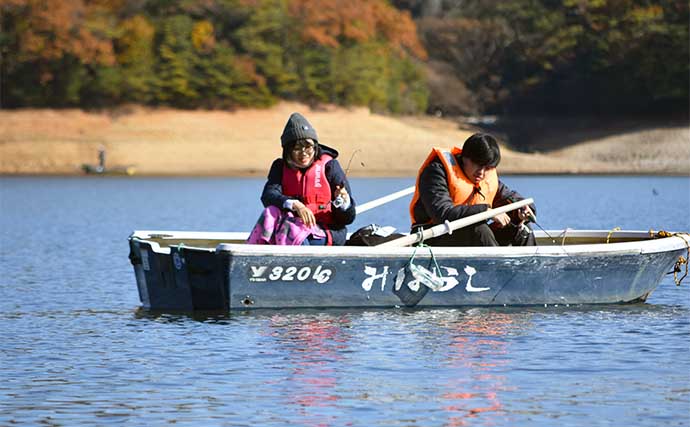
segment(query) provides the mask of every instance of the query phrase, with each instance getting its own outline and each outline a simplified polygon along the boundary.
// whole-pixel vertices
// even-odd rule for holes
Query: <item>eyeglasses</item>
[[[297,153],[303,152],[309,154],[313,153],[315,148],[316,147],[312,144],[297,144],[293,147],[292,152]]]

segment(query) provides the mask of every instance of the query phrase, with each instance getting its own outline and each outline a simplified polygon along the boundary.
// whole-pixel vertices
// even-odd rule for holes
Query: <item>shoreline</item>
[[[460,144],[479,128],[475,125],[466,126],[456,120],[425,116],[401,117],[373,114],[368,109],[327,106],[312,108],[302,104],[284,102],[268,109],[248,109],[231,112],[219,111],[178,110],[132,106],[98,112],[86,112],[79,110],[0,110],[0,176],[118,176],[114,174],[84,174],[83,165],[96,165],[99,147],[106,149],[106,167],[121,172],[128,167],[134,168],[134,176],[167,177],[265,177],[272,161],[281,155],[279,137],[288,116],[295,111],[303,113],[316,129],[321,143],[337,149],[342,167],[353,177],[413,177],[433,146],[449,147]],[[654,127],[610,134],[601,138],[602,128],[590,129],[591,140],[581,128],[576,131],[583,142],[557,145],[559,140],[552,141],[553,151],[526,153],[510,149],[515,141],[505,141],[501,144],[502,156],[499,172],[503,175],[649,175],[690,176],[690,126],[666,126],[661,123]],[[619,123],[604,124],[615,130]]]
[[[222,179],[227,178],[266,178],[269,169],[260,173],[247,173],[240,171],[221,174],[186,174],[160,173],[153,174],[149,173],[134,173],[130,175],[121,173],[52,173],[48,172],[42,173],[0,173],[0,178],[91,178],[95,179],[114,178],[149,178],[153,179],[172,178],[197,178],[201,179],[212,178]],[[689,173],[679,172],[609,172],[512,172],[502,171],[499,165],[499,176],[544,176],[565,177],[569,176],[586,177],[645,177],[649,176],[666,177],[690,177]],[[349,178],[364,178],[383,179],[408,178],[415,179],[417,172],[411,173],[390,174],[386,173],[348,174]]]

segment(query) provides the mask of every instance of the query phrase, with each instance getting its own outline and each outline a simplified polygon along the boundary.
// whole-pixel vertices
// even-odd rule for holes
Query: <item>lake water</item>
[[[128,259],[127,236],[136,229],[248,231],[259,214],[262,179],[195,178],[1,178],[0,188],[0,425],[247,426],[690,426],[690,278],[677,288],[669,275],[645,304],[622,306],[417,310],[262,311],[251,314],[200,315],[148,313],[140,309],[134,274]],[[539,221],[544,228],[690,230],[690,177],[607,177],[507,176],[504,181],[537,202]],[[362,203],[414,184],[411,179],[352,179],[353,196]],[[361,214],[352,230],[372,222],[407,229],[407,198]]]

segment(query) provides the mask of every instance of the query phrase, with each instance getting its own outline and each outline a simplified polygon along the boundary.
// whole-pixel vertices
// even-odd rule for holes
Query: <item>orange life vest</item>
[[[450,151],[439,148],[433,148],[431,152],[420,168],[417,176],[415,194],[414,194],[409,208],[412,224],[417,224],[414,214],[414,207],[420,198],[419,185],[419,180],[422,172],[434,159],[439,158],[445,169],[448,183],[449,193],[454,205],[464,205],[487,204],[491,207],[498,189],[498,177],[495,167],[486,171],[484,179],[480,182],[479,187],[481,194],[475,190],[474,184],[465,175],[456,159],[462,152],[461,148],[453,147]]]

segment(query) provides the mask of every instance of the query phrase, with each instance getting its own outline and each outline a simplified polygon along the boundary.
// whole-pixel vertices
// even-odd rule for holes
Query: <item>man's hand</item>
[[[502,213],[492,218],[494,223],[498,224],[499,228],[502,228],[508,225],[511,221],[509,216],[505,213]]]
[[[523,223],[529,220],[536,219],[534,214],[532,210],[531,210],[529,206],[525,206],[525,207],[519,209],[518,212],[518,218],[520,219],[521,223]]]
[[[316,223],[315,217],[312,211],[308,208],[300,201],[295,201],[293,204],[293,210],[302,220],[306,226],[310,227],[315,225]]]

